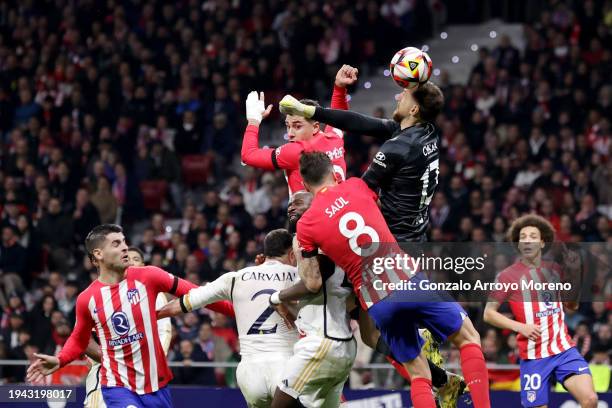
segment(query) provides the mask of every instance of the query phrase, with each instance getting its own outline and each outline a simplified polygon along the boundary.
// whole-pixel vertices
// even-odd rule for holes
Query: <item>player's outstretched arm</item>
[[[246,100],[246,114],[248,125],[245,131],[241,151],[241,159],[243,163],[257,168],[261,168],[267,170],[275,170],[274,164],[272,158],[275,149],[265,149],[259,148],[258,134],[261,121],[271,113],[272,105],[265,107],[264,96],[263,92],[258,96],[257,91],[251,91]]]
[[[498,311],[500,303],[493,301],[488,301],[484,311],[483,320],[487,323],[498,328],[511,330],[521,334],[531,340],[537,340],[541,335],[541,330],[537,325],[529,324],[525,324],[509,318]]]
[[[152,266],[145,267],[147,272],[144,276],[150,284],[154,286],[157,293],[163,292],[165,293],[169,293],[178,297],[185,295],[192,289],[199,288],[198,286],[186,280],[179,278],[176,276],[159,268]],[[234,317],[235,315],[232,304],[226,300],[222,300],[206,305],[208,309],[218,312],[227,316]]]
[[[169,302],[156,312],[157,318],[159,320],[165,318],[177,316],[183,312],[180,305],[180,299],[175,299]]]
[[[38,359],[28,367],[26,375],[26,382],[35,384],[42,383],[46,376],[51,374],[56,371],[60,368],[60,363],[58,357],[42,354],[34,353],[34,356]]]
[[[278,293],[279,301],[284,302],[288,302],[297,301],[307,296],[312,295],[312,293],[307,287],[304,281],[300,280],[300,281],[288,288],[282,290]]]
[[[335,78],[333,91],[331,99],[331,109],[349,110],[347,98],[347,92],[346,87],[356,83],[358,76],[358,69],[345,64],[338,71]]]
[[[303,104],[291,95],[286,95],[279,103],[279,108],[281,113],[302,116],[308,119],[313,119],[345,131],[364,134],[385,139],[390,137],[398,128],[398,124],[392,120],[386,119],[381,119],[359,113],[346,110],[330,109],[312,106]]]

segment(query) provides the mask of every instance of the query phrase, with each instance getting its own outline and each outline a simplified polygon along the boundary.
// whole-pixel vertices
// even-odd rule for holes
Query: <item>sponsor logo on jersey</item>
[[[129,321],[126,314],[121,311],[112,314],[111,318],[112,326],[115,332],[120,336],[122,336],[128,333],[130,329]]]
[[[427,156],[434,153],[439,150],[438,149],[437,142],[433,142],[424,146],[422,150],[424,156]]]
[[[531,403],[533,403],[535,401],[537,396],[535,391],[528,391],[527,394],[527,400]]]
[[[330,159],[331,160],[340,159],[344,157],[344,151],[343,147],[338,147],[331,150],[326,152],[326,153]]]
[[[384,162],[386,158],[384,153],[379,151],[375,156],[374,160],[372,161],[382,167],[386,168],[386,164]]]
[[[130,303],[134,305],[138,304],[140,301],[140,295],[138,289],[134,288],[127,291],[127,298]]]
[[[275,149],[275,155],[278,156],[280,155],[282,146],[279,146],[279,147]]]
[[[140,332],[135,334],[123,337],[116,339],[108,340],[108,345],[111,347],[121,346],[132,343],[136,341],[138,341],[144,338],[144,334]]]
[[[557,307],[556,308],[550,309],[548,309],[544,311],[536,312],[536,314],[535,314],[537,318],[541,318],[553,315],[561,312],[561,308]]]

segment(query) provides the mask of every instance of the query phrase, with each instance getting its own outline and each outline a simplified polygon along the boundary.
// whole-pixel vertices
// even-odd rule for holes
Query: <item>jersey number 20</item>
[[[267,329],[261,329],[261,327],[268,318],[274,313],[274,309],[269,306],[264,311],[256,320],[253,324],[248,330],[247,335],[256,334],[269,334],[276,333],[277,329],[277,323],[274,327]],[[261,295],[270,295],[276,291],[273,289],[264,289],[257,292],[252,296],[251,301],[255,300],[255,299]]]

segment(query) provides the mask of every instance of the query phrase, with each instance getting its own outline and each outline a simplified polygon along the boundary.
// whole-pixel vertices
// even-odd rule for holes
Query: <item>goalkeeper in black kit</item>
[[[316,120],[347,132],[368,135],[385,140],[362,177],[372,190],[379,192],[381,211],[391,231],[398,242],[424,242],[429,221],[429,206],[438,185],[440,134],[439,130],[433,122],[443,107],[444,97],[439,87],[429,81],[413,89],[405,89],[396,96],[397,106],[393,113],[393,119],[381,119],[354,112],[323,108],[305,105],[290,95],[285,96],[279,103],[280,111],[285,114],[299,115]],[[442,391],[439,396],[441,407],[454,407],[459,394],[463,392],[464,384],[461,378],[445,371],[439,367],[443,361],[435,346],[433,352],[426,352],[432,373],[432,382],[435,387]],[[423,337],[431,342],[431,334],[425,330]],[[387,355],[384,344],[376,348]]]

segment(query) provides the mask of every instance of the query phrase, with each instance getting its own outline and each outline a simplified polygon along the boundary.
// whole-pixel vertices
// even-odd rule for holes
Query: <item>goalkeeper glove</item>
[[[266,110],[264,101],[260,99],[256,91],[251,91],[248,95],[246,101],[246,114],[247,120],[251,120],[257,122],[257,124],[261,123],[263,116],[263,114]]]
[[[307,105],[302,103],[291,95],[286,95],[279,103],[279,108],[281,113],[288,115],[297,115],[309,119],[314,115],[316,107],[315,106]]]

